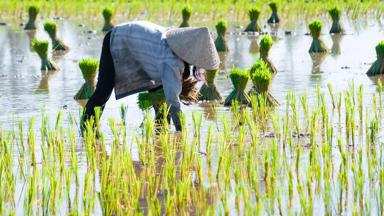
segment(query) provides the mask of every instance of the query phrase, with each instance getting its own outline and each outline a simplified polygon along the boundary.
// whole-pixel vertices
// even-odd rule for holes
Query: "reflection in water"
[[[250,53],[254,55],[258,54],[260,49],[258,42],[258,36],[254,36],[248,35],[247,37],[250,41],[249,53]]]
[[[331,49],[331,53],[335,55],[340,55],[341,53],[341,51],[340,44],[342,40],[344,35],[340,34],[335,34],[331,35],[331,36],[333,44]]]
[[[312,73],[321,73],[321,69],[320,68],[322,63],[325,59],[327,55],[327,53],[313,53],[311,54],[310,54],[312,61],[313,65],[312,63]]]
[[[30,30],[26,31],[26,33],[29,39],[30,50],[33,51],[32,43],[35,38],[36,34],[36,30]]]
[[[219,52],[220,63],[219,67],[220,71],[226,71],[227,67],[227,62],[228,52]]]
[[[41,79],[39,85],[37,89],[38,92],[45,91],[49,91],[49,82],[50,78],[56,74],[58,72],[56,71],[51,71],[45,72],[47,71],[41,71]]]
[[[201,103],[200,105],[203,109],[204,113],[204,117],[209,120],[215,120],[217,116],[217,112],[216,108],[218,105],[218,104],[214,102],[212,103]]]

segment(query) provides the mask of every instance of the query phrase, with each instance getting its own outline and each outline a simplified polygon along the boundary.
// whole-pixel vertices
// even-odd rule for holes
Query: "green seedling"
[[[331,8],[333,9],[328,10],[328,12],[332,19],[332,26],[330,30],[330,34],[341,34],[345,32],[344,28],[341,24],[340,21],[341,13],[341,9],[337,7]]]
[[[206,81],[202,86],[200,89],[199,96],[199,100],[204,101],[219,101],[219,103],[222,99],[222,98],[216,86],[214,81],[216,76],[217,76],[218,70],[208,70],[205,75],[206,77]]]
[[[247,32],[261,32],[262,30],[260,24],[259,25],[258,21],[260,14],[260,10],[257,8],[252,8],[248,11],[249,19],[250,17],[250,22],[249,24],[244,31]]]
[[[79,62],[79,67],[82,73],[85,82],[80,89],[76,94],[74,97],[75,100],[78,100],[89,99],[92,95],[95,90],[95,79],[97,72],[98,64],[99,66],[98,60],[89,58],[88,59],[84,59]]]
[[[36,26],[35,22],[40,9],[39,8],[39,7],[35,5],[31,5],[30,7],[29,5],[28,12],[29,19],[27,23],[28,24],[26,24],[24,29],[27,30],[35,30],[37,29]]]
[[[377,58],[377,59],[372,65],[369,69],[366,74],[369,76],[373,76],[383,74],[384,72],[384,41],[382,41],[375,47]]]
[[[249,71],[251,80],[252,80],[254,87],[250,90],[249,94],[252,95],[252,94],[257,96],[260,95],[266,99],[268,105],[274,106],[278,104],[277,100],[270,94],[268,90],[272,80],[272,76],[268,68],[267,64],[264,63],[264,61],[260,60],[255,64],[253,65]]]
[[[229,50],[227,44],[225,36],[227,31],[227,24],[224,20],[220,20],[216,25],[217,37],[215,41],[215,46],[217,51],[220,52],[226,52]]]
[[[276,2],[273,2],[269,3],[269,6],[272,11],[272,13],[270,17],[267,22],[270,24],[273,24],[280,23],[280,19],[277,12],[277,4]]]
[[[190,26],[189,21],[190,18],[192,13],[192,8],[188,6],[184,6],[182,9],[182,23],[180,24],[180,28],[187,27],[189,27]]]
[[[113,16],[113,13],[111,8],[107,8],[103,9],[102,13],[104,20],[104,25],[102,29],[103,32],[107,32],[111,30],[114,26],[111,21]]]
[[[260,59],[264,61],[268,67],[271,74],[273,75],[277,74],[277,70],[269,58],[269,53],[271,48],[273,44],[273,39],[268,35],[267,35],[263,37],[260,42]]]
[[[313,39],[311,46],[309,50],[309,53],[324,53],[328,52],[328,50],[326,46],[322,40],[320,38],[321,31],[322,29],[322,25],[320,21],[316,20],[314,20],[308,25],[310,32],[311,35]]]
[[[249,78],[249,72],[246,70],[241,69],[237,68],[232,68],[230,71],[230,78],[234,87],[233,91],[232,91],[226,99],[224,104],[226,105],[224,106],[231,106],[233,101],[238,101],[240,105],[241,104],[247,105],[250,103],[250,99],[248,94],[245,91]]]
[[[53,22],[46,22],[44,25],[44,29],[48,34],[52,42],[52,49],[55,51],[68,51],[69,48],[61,40],[57,38],[57,27],[55,23]]]
[[[33,50],[38,54],[41,60],[41,70],[46,71],[52,71],[57,70],[57,68],[54,62],[51,61],[48,57],[48,52],[49,42],[47,41],[42,41],[34,40],[32,43]]]

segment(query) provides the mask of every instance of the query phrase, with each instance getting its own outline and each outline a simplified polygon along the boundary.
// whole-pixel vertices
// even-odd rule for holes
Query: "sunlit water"
[[[54,123],[57,112],[62,109],[64,113],[64,122],[68,124],[67,113],[73,113],[78,121],[79,112],[81,105],[72,98],[84,82],[78,64],[79,59],[88,57],[99,58],[103,36],[100,32],[88,32],[89,27],[80,27],[76,22],[58,21],[58,36],[72,49],[63,56],[53,56],[52,58],[58,65],[59,71],[46,73],[40,71],[40,58],[30,49],[31,32],[26,32],[20,27],[0,26],[0,99],[0,120],[3,128],[11,128],[16,119],[26,120],[32,117],[40,118],[43,109],[50,119]],[[327,83],[333,84],[335,92],[345,90],[353,80],[356,86],[362,84],[364,88],[364,94],[368,96],[377,91],[377,83],[365,75],[371,63],[375,60],[376,56],[374,47],[383,38],[382,26],[375,20],[370,21],[344,22],[347,34],[337,41],[328,34],[322,34],[322,38],[331,52],[315,65],[308,52],[312,38],[306,35],[307,29],[305,23],[298,24],[291,35],[286,35],[283,28],[275,29],[265,26],[266,32],[275,32],[275,43],[270,53],[270,58],[278,70],[270,90],[272,94],[280,103],[279,111],[284,112],[286,94],[291,91],[301,94],[307,92],[310,97],[314,97],[316,88],[320,87],[323,91],[327,91]],[[242,28],[232,27],[227,39],[230,50],[223,59],[222,69],[216,81],[219,90],[224,98],[230,93],[232,85],[228,77],[228,70],[232,67],[248,68],[258,60],[258,44],[260,36],[240,34]],[[103,132],[110,135],[108,124],[108,118],[120,119],[120,105],[124,103],[128,108],[127,122],[129,134],[139,133],[144,114],[136,104],[138,95],[133,95],[118,101],[112,95],[104,111],[101,124]],[[189,114],[194,111],[206,111],[198,104],[182,108],[188,116],[187,125],[193,125]],[[41,27],[36,33],[37,39],[49,39]],[[84,148],[79,145],[79,162],[84,164]],[[202,130],[204,134],[212,120],[204,120]],[[227,109],[218,105],[219,113],[225,113]],[[330,22],[323,27],[323,33],[328,31]],[[22,190],[22,185],[18,185],[16,193]]]

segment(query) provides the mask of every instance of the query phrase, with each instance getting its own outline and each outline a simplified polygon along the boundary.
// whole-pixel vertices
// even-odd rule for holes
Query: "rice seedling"
[[[55,23],[53,22],[47,22],[45,23],[44,24],[44,29],[48,34],[52,42],[52,49],[55,51],[68,51],[69,47],[64,44],[61,40],[57,38],[56,31],[57,33],[57,27]]]
[[[244,31],[247,32],[261,32],[262,30],[260,24],[259,25],[258,21],[260,14],[260,10],[257,8],[251,8],[250,10],[249,8],[248,14],[250,21],[250,22],[247,27],[246,27]]]
[[[208,70],[205,75],[206,79],[205,78],[206,81],[202,86],[200,89],[199,96],[199,100],[204,101],[219,101],[219,103],[222,99],[222,98],[216,86],[214,81],[216,76],[217,76],[218,70]]]
[[[248,105],[250,103],[250,99],[248,94],[245,91],[249,78],[249,74],[248,70],[245,70],[237,68],[232,68],[230,71],[230,78],[234,87],[233,91],[232,91],[226,99],[224,103],[225,106],[231,106],[233,102],[234,101],[238,101],[239,105],[240,104]]]
[[[48,57],[48,52],[49,42],[47,41],[39,41],[35,39],[32,43],[32,46],[34,50],[39,56],[41,60],[41,70],[44,71],[48,71],[57,70],[57,68],[54,62],[51,61]]]
[[[276,2],[273,2],[269,3],[269,6],[272,11],[272,13],[270,17],[267,22],[270,24],[273,24],[280,23],[280,19],[277,12],[277,4]]]
[[[322,29],[322,25],[320,21],[316,20],[313,20],[308,26],[310,30],[311,35],[313,39],[311,46],[309,50],[309,53],[324,53],[328,52],[328,49],[327,49],[325,44],[324,43],[320,38],[321,31]]]
[[[103,32],[107,32],[111,30],[114,26],[111,21],[113,16],[113,13],[111,8],[104,8],[102,12],[102,13],[104,20],[104,25],[102,29]]]
[[[28,9],[28,13],[29,19],[24,29],[27,30],[36,30],[37,28],[35,23],[37,18],[38,12],[39,14],[40,8],[36,5],[30,5]]]
[[[337,7],[335,7],[329,10],[328,11],[328,12],[332,19],[332,26],[330,30],[330,34],[343,34],[345,32],[344,28],[341,24],[340,21],[341,13],[341,9]]]
[[[381,74],[383,74],[384,72],[383,62],[384,58],[384,41],[381,41],[380,43],[376,45],[375,49],[376,51],[377,58],[376,60],[368,70],[366,74],[369,76],[373,76]]]
[[[268,35],[267,35],[263,37],[260,42],[260,59],[265,62],[265,63],[269,69],[269,71],[272,75],[276,75],[277,74],[277,70],[269,58],[269,52],[273,44],[273,39]]]
[[[155,120],[159,125],[163,125],[165,122],[169,122],[170,118],[170,116],[166,113],[169,112],[169,106],[167,109],[165,102],[166,102],[164,93],[163,89],[159,89],[155,91],[139,93],[137,102],[138,106],[141,110],[146,111],[152,108],[154,109],[155,113]],[[163,121],[163,120],[167,120],[168,121]],[[168,127],[163,127],[166,128]]]
[[[89,99],[92,95],[95,89],[95,79],[97,71],[98,65],[99,65],[98,60],[89,58],[85,58],[87,59],[82,59],[79,63],[79,67],[82,73],[85,82],[79,90],[74,97],[75,100],[78,100]]]
[[[216,25],[217,37],[215,41],[215,46],[217,51],[220,52],[226,52],[229,50],[227,44],[225,36],[227,31],[227,24],[224,20],[220,20]]]
[[[276,99],[270,94],[268,90],[272,80],[272,76],[269,70],[267,64],[263,62],[265,61],[260,60],[255,64],[253,65],[249,71],[251,80],[252,80],[254,87],[250,90],[249,95],[252,95],[264,97],[268,105],[273,106],[277,105],[278,103]]]
[[[185,27],[189,27],[190,26],[189,21],[190,18],[192,13],[192,8],[189,6],[187,5],[182,8],[182,22],[179,27],[181,28]]]

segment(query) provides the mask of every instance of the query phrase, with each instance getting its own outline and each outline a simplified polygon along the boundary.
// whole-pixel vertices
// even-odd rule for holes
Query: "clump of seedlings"
[[[184,6],[182,9],[182,23],[180,24],[180,28],[187,27],[189,27],[190,26],[188,22],[189,22],[190,17],[192,13],[192,8],[188,6]]]
[[[215,46],[217,51],[220,52],[226,52],[229,50],[227,44],[225,37],[225,35],[227,31],[227,24],[224,20],[220,20],[216,25],[217,35],[217,37],[215,41]]]
[[[382,74],[384,73],[384,41],[382,41],[375,47],[376,51],[377,59],[372,65],[367,72],[368,77],[369,76],[373,76],[377,75]]]
[[[75,100],[80,100],[89,99],[92,95],[95,89],[95,79],[97,72],[98,64],[99,66],[98,60],[90,58],[86,59],[82,59],[79,63],[79,67],[82,73],[85,82],[77,93],[74,97]]]
[[[328,11],[332,19],[332,26],[330,30],[330,33],[333,34],[341,34],[345,32],[344,27],[341,25],[340,20],[341,13],[341,9],[337,7],[334,7]]]
[[[251,21],[244,31],[247,32],[261,32],[261,27],[259,23],[258,24],[258,19],[260,14],[260,10],[257,8],[251,8],[248,13],[250,20]]]
[[[145,92],[138,94],[138,99],[137,103],[140,109],[144,111],[148,110],[152,108],[154,109],[155,113],[155,119],[159,124],[162,119],[163,121],[164,113],[162,109],[162,108],[166,101],[164,91],[162,88],[155,91],[149,92]]]
[[[46,22],[44,25],[44,29],[48,34],[51,39],[52,43],[52,49],[55,51],[66,51],[69,49],[68,46],[65,45],[64,42],[57,38],[57,34],[56,36],[57,30],[57,25],[53,22]]]
[[[277,13],[277,4],[276,2],[273,2],[269,3],[269,5],[270,9],[271,7],[272,13],[270,17],[267,22],[270,24],[275,24],[280,22],[280,19]]]
[[[268,67],[271,74],[274,75],[277,73],[277,70],[269,58],[269,52],[273,44],[273,40],[270,35],[266,35],[261,39],[260,44],[260,59],[265,62],[265,63]]]
[[[310,32],[311,35],[313,39],[310,49],[309,48],[309,53],[326,53],[328,50],[325,44],[324,43],[320,38],[321,31],[322,29],[322,25],[320,21],[316,20],[315,20],[308,25]]]
[[[224,105],[227,106],[231,106],[234,101],[237,101],[239,105],[240,104],[248,105],[250,101],[250,97],[249,96],[245,91],[249,78],[249,74],[247,70],[243,70],[238,68],[234,68],[230,70],[230,78],[234,87],[233,91],[232,91],[226,99]]]
[[[113,16],[112,9],[110,8],[105,8],[102,12],[102,14],[104,18],[104,25],[102,29],[103,32],[107,32],[111,30],[114,26],[111,21]]]
[[[29,19],[27,23],[28,24],[26,24],[24,29],[27,30],[33,30],[37,29],[36,26],[35,22],[38,14],[39,12],[39,7],[35,5],[31,5],[30,7],[29,5],[28,12]]]
[[[267,64],[264,61],[260,60],[255,64],[253,65],[249,71],[251,80],[252,80],[254,87],[250,90],[249,94],[252,95],[264,97],[268,105],[273,106],[278,105],[278,103],[276,99],[269,93],[269,87],[271,83],[272,79],[272,75],[271,74]]]
[[[221,101],[222,99],[221,95],[220,95],[214,82],[216,75],[217,77],[218,70],[208,70],[205,75],[206,77],[206,81],[202,86],[200,89],[199,96],[199,100],[204,101]]]
[[[48,52],[49,42],[47,41],[39,41],[35,39],[32,43],[32,47],[34,51],[38,54],[41,60],[41,70],[49,70],[47,71],[55,70],[57,69],[56,65],[48,58]]]

